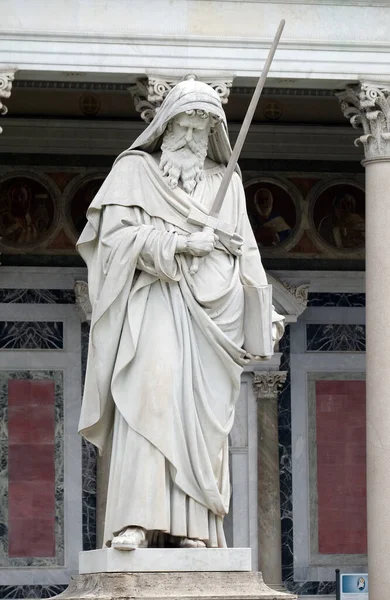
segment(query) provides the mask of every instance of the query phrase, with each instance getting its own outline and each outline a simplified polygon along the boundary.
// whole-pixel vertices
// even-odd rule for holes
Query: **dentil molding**
[[[336,94],[339,98],[344,116],[349,119],[354,128],[363,128],[363,135],[359,136],[355,141],[355,145],[363,144],[366,159],[390,158],[390,84],[367,82],[362,82],[360,85],[350,86],[344,91]]]

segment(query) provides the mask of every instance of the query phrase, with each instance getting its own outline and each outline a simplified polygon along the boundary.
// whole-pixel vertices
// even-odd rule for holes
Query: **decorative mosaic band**
[[[365,293],[347,293],[315,292],[309,292],[308,297],[308,307],[365,307],[366,303]]]
[[[64,350],[64,340],[63,323],[59,321],[0,321],[0,349],[45,350]]]
[[[73,290],[67,289],[15,289],[0,289],[0,303],[35,304],[75,304],[75,294]]]
[[[310,352],[365,352],[366,348],[366,329],[364,324],[331,324],[306,324],[306,350]]]

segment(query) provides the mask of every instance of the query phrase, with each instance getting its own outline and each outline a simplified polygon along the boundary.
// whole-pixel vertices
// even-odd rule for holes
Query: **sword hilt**
[[[193,275],[197,274],[200,265],[201,259],[204,257],[200,257],[194,256],[192,259],[192,263],[190,269],[190,274]],[[202,231],[205,232],[214,232],[213,228],[206,225],[203,229]]]

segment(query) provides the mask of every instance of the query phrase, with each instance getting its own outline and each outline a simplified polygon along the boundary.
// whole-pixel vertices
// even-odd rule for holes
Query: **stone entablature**
[[[214,71],[235,73],[237,77],[257,79],[278,23],[284,17],[287,21],[286,31],[275,58],[270,76],[276,80],[354,81],[361,77],[387,77],[388,71],[390,14],[387,3],[380,0],[359,0],[344,2],[329,0],[282,2],[278,0],[271,2],[247,0],[240,2],[210,0],[206,3],[195,0],[172,2],[168,0],[137,2],[136,19],[133,4],[117,0],[109,1],[110,10],[92,9],[100,3],[91,1],[87,5],[79,0],[69,0],[65,3],[56,3],[56,11],[46,11],[44,0],[27,3],[15,0],[2,13],[0,55],[27,72],[61,73],[64,80],[80,78],[80,73],[88,73],[91,77],[104,76],[109,80],[130,82],[129,75],[142,76],[153,68],[153,72],[183,74],[193,71],[207,75]]]

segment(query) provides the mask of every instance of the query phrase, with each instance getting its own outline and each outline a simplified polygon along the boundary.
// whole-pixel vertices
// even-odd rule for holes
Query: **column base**
[[[295,600],[297,596],[270,589],[263,581],[261,573],[251,572],[183,572],[93,573],[79,575],[72,579],[67,590],[56,598],[63,600],[126,600],[200,600],[266,600]],[[194,553],[199,551],[194,549]]]

